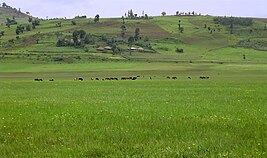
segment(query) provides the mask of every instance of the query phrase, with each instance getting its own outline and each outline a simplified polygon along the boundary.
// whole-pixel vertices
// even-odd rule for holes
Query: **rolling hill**
[[[5,26],[6,24],[7,19],[6,21],[7,18],[13,19],[12,18],[18,19],[19,23],[23,23],[23,22],[28,20],[29,17],[30,16],[25,13],[19,11],[18,9],[9,7],[8,8],[4,7],[0,7],[0,22],[1,26]]]
[[[17,15],[15,18],[18,23],[17,25],[11,25],[9,28],[2,23],[0,30],[5,34],[0,38],[1,43],[0,52],[6,56],[38,56],[44,60],[50,61],[59,56],[66,56],[74,61],[76,56],[82,59],[87,56],[94,58],[124,60],[174,61],[229,62],[249,61],[254,62],[266,62],[267,56],[267,31],[266,27],[267,19],[256,19],[258,18],[249,19],[253,23],[249,26],[243,26],[235,23],[234,26],[219,24],[214,21],[215,17],[209,16],[167,16],[155,17],[147,19],[124,19],[125,33],[123,39],[121,35],[123,22],[122,18],[104,19],[100,19],[100,21],[95,23],[93,18],[60,19],[40,20],[40,24],[34,30],[27,14],[18,14],[15,9],[11,9],[1,8],[0,12],[6,12],[1,14],[2,21],[5,18]],[[74,46],[73,39],[73,32],[81,30],[86,32],[87,43],[83,43],[82,46]],[[141,48],[142,51],[136,51],[132,52],[128,51],[128,38],[135,35],[136,27],[140,30],[138,39],[133,43],[132,47]],[[107,50],[97,51],[97,47],[116,46],[116,50]],[[17,26],[22,26],[22,32],[16,34]],[[57,46],[57,42],[63,42],[63,46]],[[183,32],[179,31],[178,24],[183,28]],[[243,20],[247,18],[235,18]],[[47,58],[48,54],[51,58]]]

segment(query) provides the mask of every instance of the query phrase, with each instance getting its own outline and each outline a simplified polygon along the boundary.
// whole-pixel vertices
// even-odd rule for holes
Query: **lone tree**
[[[76,22],[72,20],[71,23],[72,25],[76,25]]]
[[[16,31],[17,36],[18,35],[24,32],[25,27],[21,25],[18,25]]]
[[[166,12],[165,11],[161,13],[163,15],[161,16],[166,16]]]
[[[134,18],[134,14],[132,9],[128,11],[128,17],[129,19],[133,19]]]
[[[130,55],[132,55],[132,47],[134,43],[135,39],[134,37],[130,36],[128,39],[128,44],[130,52]]]
[[[181,25],[181,20],[179,20],[178,23],[178,29],[180,33],[183,33],[184,31],[184,29]]]
[[[56,25],[57,27],[61,27],[62,26],[62,22],[57,22]]]
[[[125,19],[123,15],[122,18],[122,24],[125,24]]]
[[[4,2],[3,1],[2,6],[3,8],[7,8],[8,5]]]
[[[183,33],[184,32],[184,28],[182,26],[180,29],[180,33]]]
[[[234,26],[233,22],[234,24],[233,17],[231,17],[230,20],[230,34],[233,34],[233,26],[234,28],[233,24]]]
[[[99,14],[97,14],[94,19],[95,24],[96,23],[99,22],[100,17]]]
[[[112,44],[112,49],[111,49],[113,53],[112,52],[113,55],[118,54],[120,53],[120,49],[118,48],[116,44]]]
[[[127,28],[126,27],[124,24],[120,27],[121,29],[121,37],[124,38],[126,33]]]
[[[0,31],[0,39],[3,35],[4,36],[5,31]]]
[[[33,20],[33,18],[31,17],[29,17],[28,21],[30,24]]]
[[[135,32],[135,36],[134,37],[135,41],[138,41],[140,38],[140,28],[136,28]]]
[[[77,32],[77,30],[73,32],[72,37],[74,44],[74,46],[82,46],[82,42],[83,42],[86,36],[86,32],[83,30],[78,30]]]
[[[181,26],[181,20],[179,20],[178,23],[178,29],[180,32]]]

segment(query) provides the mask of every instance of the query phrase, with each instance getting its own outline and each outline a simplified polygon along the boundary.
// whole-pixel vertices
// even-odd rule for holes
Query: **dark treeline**
[[[250,18],[246,18],[230,17],[216,17],[213,19],[216,24],[227,25],[235,25],[248,26],[252,26],[253,24],[253,20]]]

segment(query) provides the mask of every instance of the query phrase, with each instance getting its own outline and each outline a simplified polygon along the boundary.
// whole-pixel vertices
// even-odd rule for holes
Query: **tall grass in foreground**
[[[123,157],[254,157],[265,157],[267,148],[267,113],[266,90],[267,86],[266,82],[257,82],[203,81],[173,81],[101,82],[70,82],[64,81],[50,83],[46,82],[40,83],[17,81],[2,81],[0,87],[0,157]]]

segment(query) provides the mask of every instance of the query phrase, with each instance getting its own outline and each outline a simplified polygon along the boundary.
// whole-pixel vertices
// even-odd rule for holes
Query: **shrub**
[[[184,50],[179,48],[176,48],[176,52],[179,53],[184,53]]]

